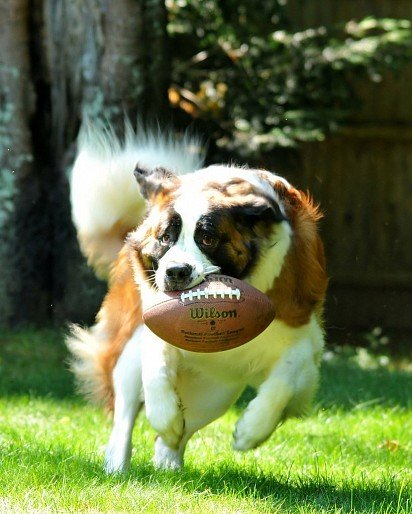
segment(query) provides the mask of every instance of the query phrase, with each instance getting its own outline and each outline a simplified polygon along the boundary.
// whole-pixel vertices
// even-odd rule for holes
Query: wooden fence
[[[331,282],[328,306],[328,325],[343,328],[358,326],[364,328],[378,326],[412,330],[412,68],[412,64],[400,73],[386,76],[380,83],[367,84],[354,80],[354,87],[362,101],[348,125],[335,136],[321,143],[304,145],[300,152],[303,171],[297,180],[303,188],[308,188],[322,205],[325,215],[322,228],[326,244]],[[291,5],[297,27],[310,27],[361,18],[367,15],[412,19],[412,2],[408,0],[357,0],[310,2],[292,0]]]

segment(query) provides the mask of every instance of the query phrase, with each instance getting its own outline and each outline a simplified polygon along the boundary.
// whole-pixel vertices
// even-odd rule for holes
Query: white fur
[[[145,205],[133,174],[136,164],[151,168],[162,166],[181,174],[191,172],[198,168],[202,163],[199,141],[195,138],[186,137],[178,142],[159,133],[141,131],[136,134],[130,127],[126,125],[126,135],[123,143],[115,136],[111,128],[86,126],[79,135],[78,152],[71,174],[71,200],[73,221],[79,233],[89,237],[98,236],[111,230],[114,225],[119,222],[131,229],[139,224],[145,210]]]
[[[143,334],[145,342],[142,353],[142,375],[147,417],[156,431],[170,448],[176,449],[182,437],[184,425],[183,414],[180,407],[180,400],[173,385],[176,381],[178,356],[177,348],[172,347],[166,348],[165,343],[145,327]]]
[[[291,242],[292,231],[288,222],[285,221],[278,224],[267,244],[267,247],[262,249],[263,258],[257,267],[246,280],[248,282],[256,288],[263,292],[268,291],[272,286],[275,280],[280,274],[283,265],[284,259],[289,249]]]
[[[71,328],[71,334],[66,340],[66,344],[71,353],[74,357],[71,362],[71,369],[75,374],[82,393],[91,399],[97,400],[96,395],[99,396],[98,392],[100,388],[102,371],[100,368],[99,360],[101,352],[105,350],[105,335],[101,327],[98,324],[88,330],[74,325]]]

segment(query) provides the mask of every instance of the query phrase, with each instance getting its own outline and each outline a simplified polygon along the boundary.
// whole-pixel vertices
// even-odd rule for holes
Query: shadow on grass
[[[188,468],[184,472],[156,471],[150,463],[134,464],[129,473],[107,476],[102,469],[102,463],[75,455],[64,449],[51,451],[40,447],[15,449],[15,455],[8,455],[20,465],[26,462],[35,468],[37,463],[41,466],[42,480],[46,483],[60,484],[70,486],[71,476],[76,483],[81,476],[82,487],[94,487],[99,484],[116,486],[122,484],[126,486],[135,484],[171,488],[178,487],[188,495],[205,493],[218,497],[223,495],[256,500],[264,504],[265,510],[282,508],[291,512],[300,511],[305,507],[320,511],[337,507],[340,512],[402,512],[406,512],[410,504],[410,496],[399,485],[390,481],[380,486],[375,486],[366,482],[361,486],[349,481],[338,486],[332,480],[317,476],[300,475],[292,480],[287,476],[271,476],[258,471],[254,472],[226,466],[201,471]]]
[[[327,510],[334,507],[339,508],[344,512],[354,512],[358,511],[367,512],[370,507],[372,512],[376,513],[378,509],[374,510],[373,505],[395,506],[399,503],[407,505],[408,499],[406,495],[402,496],[399,487],[392,484],[382,487],[377,487],[367,483],[362,487],[349,483],[344,483],[337,487],[333,480],[317,476],[300,475],[292,481],[286,476],[279,477],[249,472],[245,470],[226,468],[218,474],[211,468],[202,474],[195,470],[184,472],[181,478],[173,478],[189,493],[210,491],[214,495],[232,494],[246,498],[252,498],[263,502],[265,506],[274,510],[280,506],[295,513],[298,508],[306,507],[316,511]]]
[[[0,396],[19,395],[45,396],[55,398],[69,397],[74,395],[73,378],[68,368],[67,360],[68,356],[64,341],[65,332],[52,329],[0,333]],[[379,404],[407,407],[411,405],[412,374],[405,372],[385,368],[365,370],[343,358],[337,358],[329,362],[323,363],[318,401],[322,408],[339,408],[347,410],[364,405]],[[243,408],[253,396],[253,391],[247,389],[237,404],[237,408]]]

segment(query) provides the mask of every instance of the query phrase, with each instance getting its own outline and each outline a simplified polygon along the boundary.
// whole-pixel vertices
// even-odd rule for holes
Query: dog
[[[154,465],[161,469],[180,469],[183,465],[185,446],[193,434],[225,413],[248,385],[256,389],[256,394],[237,422],[233,436],[233,449],[243,451],[255,448],[267,440],[280,422],[291,416],[303,415],[309,410],[318,382],[319,366],[324,344],[323,307],[327,284],[323,246],[317,228],[321,213],[308,194],[301,192],[273,172],[230,165],[215,165],[204,167],[198,140],[188,137],[178,140],[155,133],[134,132],[129,126],[121,142],[110,128],[90,127],[82,131],[71,180],[72,213],[81,248],[97,275],[108,279],[108,292],[97,315],[96,324],[88,330],[74,325],[67,341],[72,357],[72,367],[81,391],[102,403],[113,413],[113,425],[105,456],[105,470],[109,473],[124,472],[130,465],[132,431],[137,414],[144,404],[148,420],[155,431]],[[202,282],[208,274],[217,272],[242,279],[268,295],[275,307],[276,317],[265,331],[243,346],[223,352],[202,354],[179,349],[158,338],[142,322],[142,311],[155,302],[157,291],[185,290]]]

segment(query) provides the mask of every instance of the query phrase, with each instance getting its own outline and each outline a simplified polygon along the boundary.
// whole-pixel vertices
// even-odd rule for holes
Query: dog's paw
[[[237,423],[233,436],[233,448],[238,451],[246,451],[256,448],[268,439],[276,427],[279,418],[277,415],[275,419],[266,412],[257,412],[251,403],[250,405],[243,415]]]
[[[108,446],[106,450],[104,465],[104,471],[108,474],[124,473],[129,469],[131,452],[130,448],[119,448]]]
[[[243,423],[238,423],[236,427],[235,431],[233,435],[233,448],[237,451],[246,451],[254,449],[264,442],[268,438],[270,434],[262,436],[261,434],[257,434],[249,427],[245,427]]]
[[[182,452],[180,449],[176,450],[171,448],[167,446],[161,437],[157,437],[155,444],[155,453],[153,461],[154,465],[157,469],[164,470],[172,470],[176,471],[180,470],[183,466],[183,461]]]
[[[152,407],[146,405],[146,411],[150,424],[163,440],[168,447],[173,448],[177,448],[182,438],[184,429],[184,419],[178,398],[169,396],[168,401],[159,403]]]

